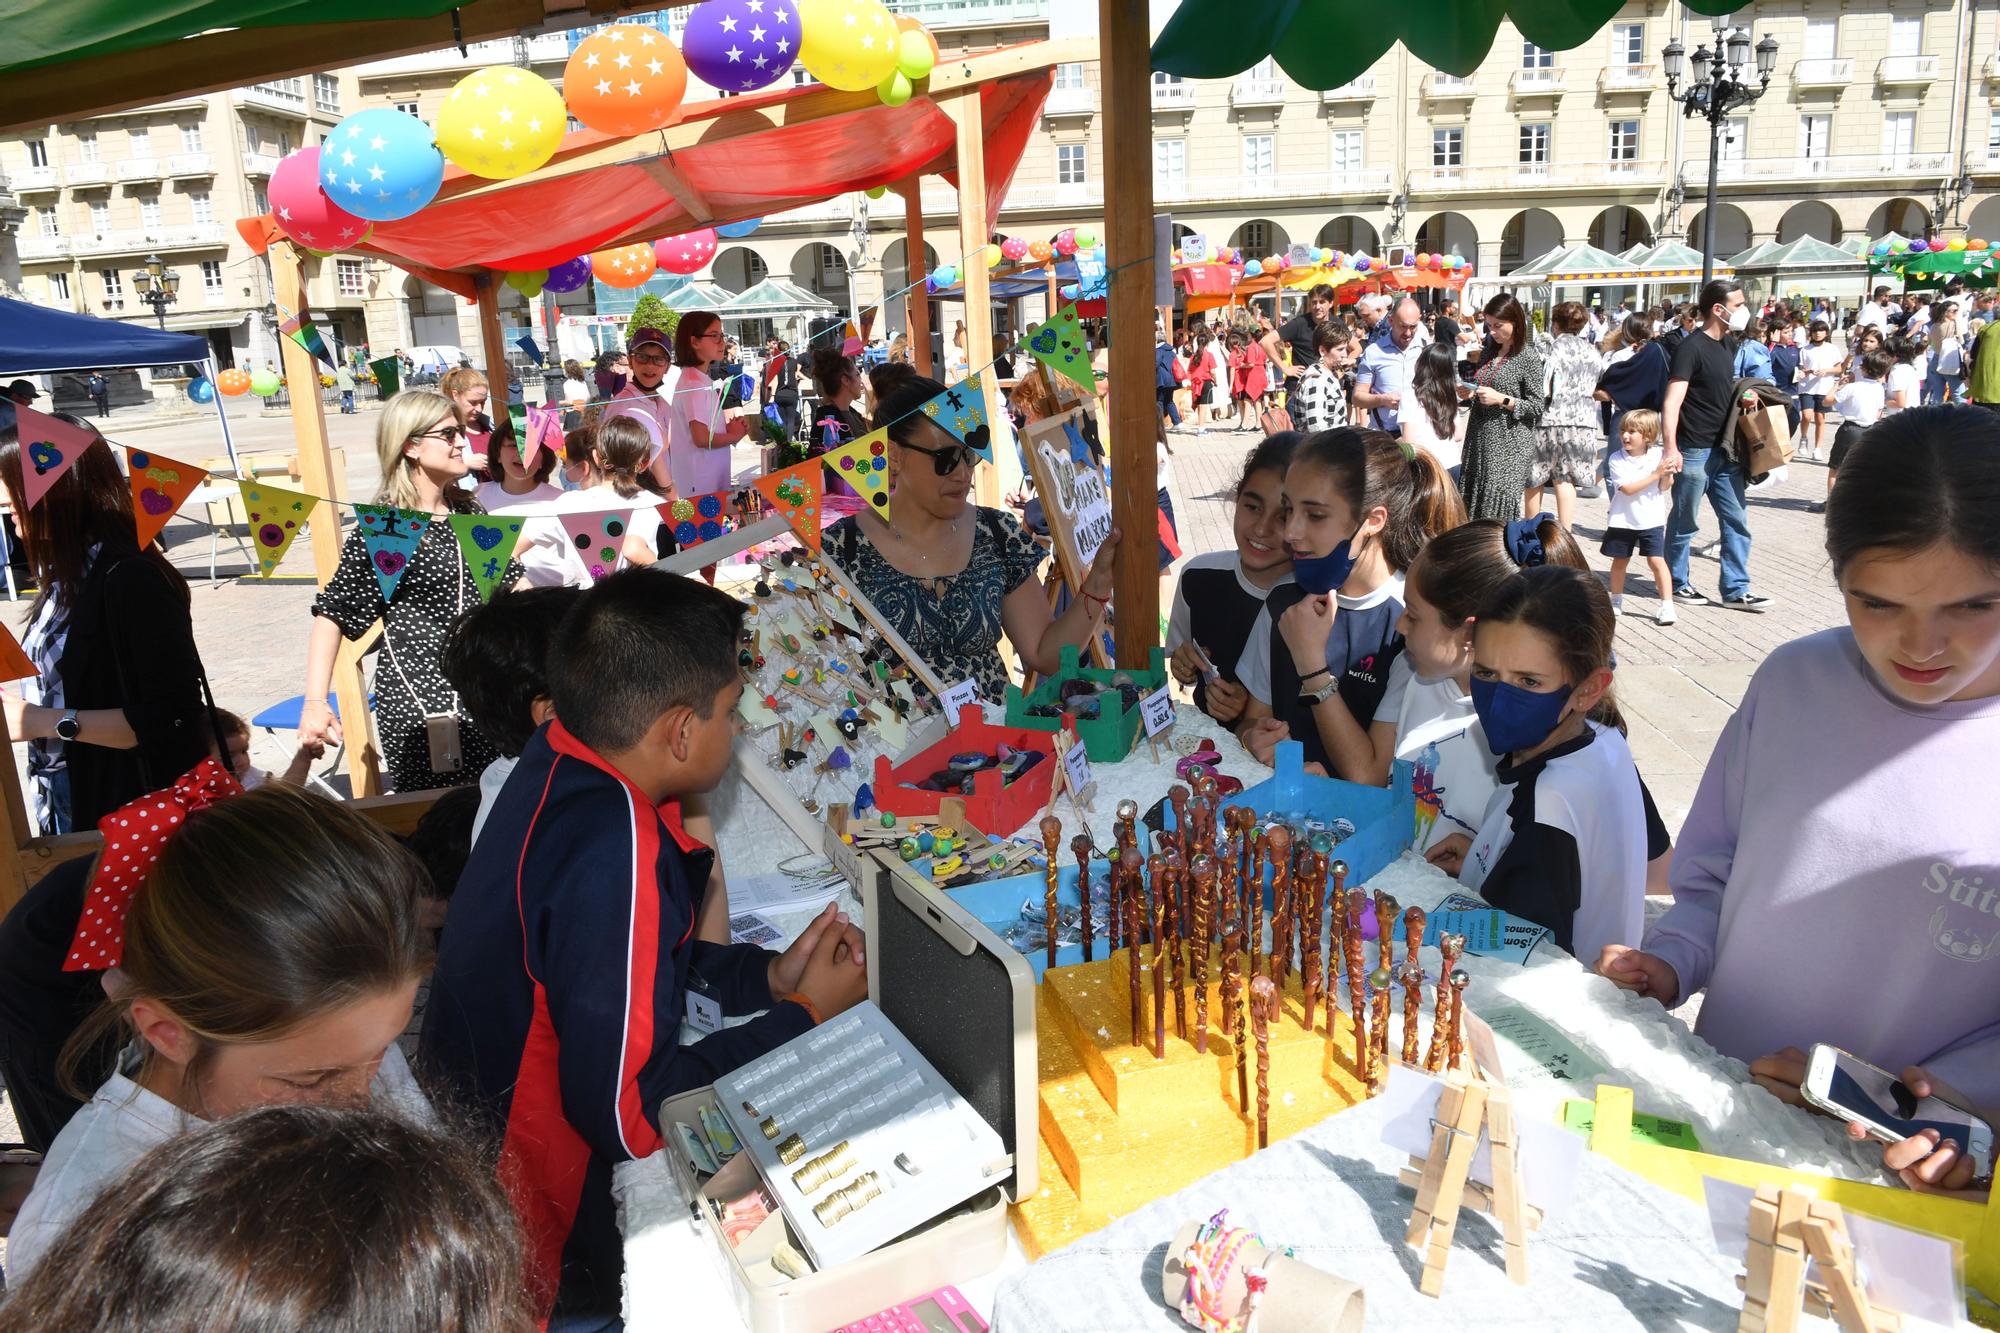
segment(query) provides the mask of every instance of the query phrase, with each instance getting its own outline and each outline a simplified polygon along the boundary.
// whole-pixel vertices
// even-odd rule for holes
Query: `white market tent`
[[[717,308],[725,320],[777,319],[803,317],[810,318],[838,314],[837,306],[785,279],[768,278],[731,297]]]

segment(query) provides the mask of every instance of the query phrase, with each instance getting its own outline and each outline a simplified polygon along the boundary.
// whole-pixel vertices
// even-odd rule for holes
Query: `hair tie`
[[[1538,530],[1544,523],[1554,521],[1553,515],[1545,512],[1534,517],[1514,520],[1506,524],[1504,538],[1508,553],[1517,565],[1524,569],[1538,567],[1546,563],[1546,551]]]
[[[171,787],[148,794],[104,816],[97,824],[105,840],[63,968],[67,971],[103,970],[120,964],[125,940],[125,922],[132,896],[190,814],[244,792],[234,775],[212,756],[176,780]]]
[[[1399,436],[1396,441],[1401,451],[1406,463],[1414,463],[1417,457],[1416,448],[1410,441]]]

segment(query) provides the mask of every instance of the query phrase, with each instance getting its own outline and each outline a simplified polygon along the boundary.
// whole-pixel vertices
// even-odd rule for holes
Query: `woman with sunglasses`
[[[672,484],[668,495],[691,498],[729,489],[732,471],[730,449],[747,434],[750,423],[748,416],[725,417],[719,385],[712,380],[712,371],[727,355],[727,342],[719,315],[710,311],[694,311],[681,315],[674,334],[674,363],[679,369],[668,390],[670,398],[666,414],[667,451],[652,464],[655,481]],[[632,349],[635,373],[644,369],[641,359],[657,355],[653,344]]]
[[[423,516],[426,521],[415,549],[407,555],[384,542],[372,553],[359,526],[346,537],[336,574],[315,599],[299,734],[302,744],[338,742],[341,724],[334,718],[328,696],[340,639],[359,640],[378,619],[384,623],[383,645],[374,683],[376,724],[394,791],[435,789],[471,783],[498,754],[470,718],[440,667],[442,647],[455,619],[480,602],[480,592],[448,516],[484,512],[472,492],[460,486],[468,467],[463,427],[452,400],[434,391],[412,390],[394,396],[381,412],[376,439],[383,481],[372,503]],[[526,577],[518,560],[495,572],[502,587],[513,587]],[[432,763],[456,750],[457,766],[439,770]],[[393,574],[392,594],[384,595],[382,578]],[[398,516],[397,534],[406,535],[410,521]]]
[[[1101,625],[1110,600],[1119,532],[1114,528],[1099,549],[1081,592],[1060,616],[1053,615],[1038,571],[1046,553],[1011,514],[970,504],[974,454],[921,411],[922,405],[946,390],[942,383],[918,376],[899,383],[878,406],[878,416],[888,431],[891,501],[886,513],[869,511],[841,519],[824,532],[824,552],[853,577],[873,604],[947,684],[974,679],[984,700],[1003,701],[1010,675],[997,646],[1003,631],[1029,668],[1046,676],[1057,672],[1063,645],[1083,645]]]

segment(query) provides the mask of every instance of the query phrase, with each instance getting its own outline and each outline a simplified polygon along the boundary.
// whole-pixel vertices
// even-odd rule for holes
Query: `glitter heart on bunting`
[[[207,479],[206,470],[147,451],[127,446],[137,544],[143,549],[153,541],[189,495]]]
[[[16,409],[23,487],[28,507],[32,508],[74,464],[83,451],[99,438],[95,433],[20,404]]]
[[[950,387],[924,404],[921,410],[956,439],[965,444],[988,463],[994,463],[982,378],[978,372],[958,384]]]
[[[821,459],[815,458],[800,464],[754,479],[753,486],[789,524],[800,541],[812,550],[819,551],[821,544],[820,513],[823,484],[820,475]]]
[[[522,530],[524,519],[517,516],[498,516],[483,514],[452,514],[448,518],[483,601],[488,600],[504,575]]]
[[[1040,325],[1028,335],[1027,346],[1032,355],[1040,362],[1094,396],[1097,391],[1091,360],[1090,347],[1079,322],[1075,305],[1064,305],[1052,318]]]

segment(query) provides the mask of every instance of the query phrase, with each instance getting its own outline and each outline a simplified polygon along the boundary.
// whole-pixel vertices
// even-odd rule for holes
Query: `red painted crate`
[[[1049,804],[1057,763],[1054,734],[986,723],[979,704],[962,707],[958,725],[943,739],[892,767],[886,756],[877,756],[872,792],[881,810],[900,816],[936,814],[949,794],[912,785],[947,767],[952,755],[978,750],[992,755],[1002,743],[1016,750],[1040,751],[1044,758],[1014,783],[1003,786],[999,769],[986,769],[975,773],[973,793],[963,796],[969,824],[992,837],[1003,837],[1020,828]]]

